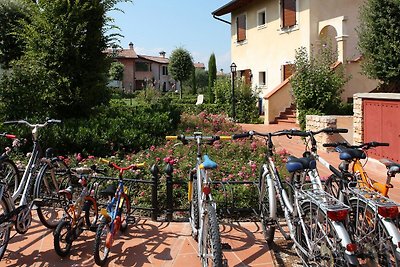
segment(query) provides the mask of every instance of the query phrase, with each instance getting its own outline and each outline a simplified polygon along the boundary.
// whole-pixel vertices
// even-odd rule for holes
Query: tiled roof
[[[149,56],[145,55],[138,55],[138,58],[146,59],[147,60],[162,64],[167,64],[169,63],[169,59],[164,57]]]
[[[129,49],[121,49],[123,50],[118,49],[117,52],[116,58],[134,58],[132,59],[138,58],[138,56],[135,51],[136,50],[132,49],[128,48]],[[106,53],[110,55],[113,53],[113,49],[110,48],[106,50]]]
[[[197,62],[199,63],[194,63],[194,67],[197,68],[205,69],[205,67],[204,63],[203,63]]]
[[[212,15],[216,16],[220,16],[231,13],[233,11],[249,4],[254,1],[252,0],[234,0],[228,3],[216,10],[212,12]]]

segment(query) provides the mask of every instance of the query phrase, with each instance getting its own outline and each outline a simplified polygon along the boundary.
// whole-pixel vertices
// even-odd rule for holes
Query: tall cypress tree
[[[364,73],[371,78],[383,81],[382,91],[395,91],[400,92],[400,1],[396,0],[367,0],[360,10],[360,25],[357,30],[359,35],[359,49],[364,58],[363,63],[363,69]]]
[[[215,54],[213,53],[212,53],[209,59],[208,66],[208,72],[209,78],[208,87],[208,91],[210,102],[210,103],[214,103],[215,102],[214,85],[216,78],[217,69],[216,64]]]

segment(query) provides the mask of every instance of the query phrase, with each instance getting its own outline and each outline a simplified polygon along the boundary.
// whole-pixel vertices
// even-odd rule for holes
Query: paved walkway
[[[107,266],[148,266],[183,267],[189,266],[196,267],[200,265],[197,255],[197,244],[192,238],[189,223],[181,223],[153,222],[143,218],[135,224],[130,226],[127,232],[117,238],[109,256],[109,262]],[[24,236],[17,235],[12,239],[4,256],[0,262],[0,266],[10,266],[37,267],[48,266],[52,267],[75,266],[95,266],[92,254],[95,233],[85,232],[74,242],[69,256],[65,258],[59,257],[54,250],[52,232],[43,227],[36,217],[32,226]],[[236,222],[234,223],[222,223],[220,227],[222,242],[227,244],[232,248],[224,250],[224,254],[229,266],[274,266],[273,257],[262,237],[262,231],[257,223],[246,222],[242,223]]]

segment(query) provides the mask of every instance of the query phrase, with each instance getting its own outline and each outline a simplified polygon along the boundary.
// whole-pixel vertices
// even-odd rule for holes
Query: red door
[[[378,148],[369,150],[368,153],[377,159],[386,158],[400,163],[400,101],[386,100],[372,100],[366,99],[363,100],[364,134],[364,142],[376,141],[389,143],[390,147],[378,147]]]

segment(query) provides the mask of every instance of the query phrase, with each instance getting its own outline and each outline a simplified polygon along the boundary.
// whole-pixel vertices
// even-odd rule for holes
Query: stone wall
[[[355,94],[353,97],[353,114],[354,112],[353,119],[353,141],[355,145],[363,143],[363,107],[362,98],[358,96],[360,95]]]
[[[315,131],[322,130],[320,129],[327,128],[338,128],[337,125],[337,116],[325,116],[311,115],[307,115],[306,118],[306,130]],[[322,133],[315,136],[316,142],[317,140],[318,149],[326,152],[329,151],[333,151],[333,149],[331,148],[326,148],[321,145],[325,143],[339,142],[348,141],[340,134],[333,134],[331,135]]]

